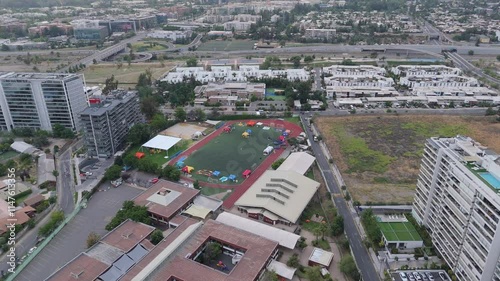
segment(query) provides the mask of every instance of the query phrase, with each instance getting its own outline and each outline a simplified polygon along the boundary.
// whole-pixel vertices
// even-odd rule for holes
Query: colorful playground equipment
[[[250,136],[252,134],[252,130],[251,129],[247,129],[246,131]]]
[[[230,133],[232,131],[232,127],[230,126],[226,126],[225,128],[224,126],[223,132],[226,133]]]
[[[248,170],[243,171],[242,175],[244,178],[248,178],[251,174],[251,170],[247,169]]]
[[[222,177],[218,180],[222,183],[227,181],[228,179],[228,177],[224,176]]]
[[[220,171],[216,171],[218,170],[214,171],[213,170],[212,174],[214,177],[218,177],[220,175]]]
[[[242,137],[247,138],[248,138],[250,134],[249,133],[245,131],[245,132],[242,133]]]
[[[246,124],[247,126],[252,127],[256,125],[256,122],[254,121],[248,121]]]
[[[216,266],[218,266],[216,267],[223,271],[227,271],[228,269],[226,265],[221,261],[219,261]]]
[[[145,157],[145,153],[141,152],[137,152],[136,151],[135,156],[137,159],[141,159],[141,158]]]
[[[183,168],[185,166],[184,161],[187,157],[185,156],[181,157],[176,163],[176,167],[179,169]]]
[[[235,180],[236,182],[236,175],[232,174],[230,174],[228,178],[230,180],[234,182]]]
[[[194,167],[190,166],[185,166],[180,170],[183,172],[188,174],[192,174],[191,173],[194,169]]]

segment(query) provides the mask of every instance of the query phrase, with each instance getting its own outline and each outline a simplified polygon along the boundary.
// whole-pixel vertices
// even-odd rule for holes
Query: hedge
[[[30,189],[25,191],[24,191],[17,194],[11,197],[14,199],[17,199],[24,196],[32,193],[32,190]]]

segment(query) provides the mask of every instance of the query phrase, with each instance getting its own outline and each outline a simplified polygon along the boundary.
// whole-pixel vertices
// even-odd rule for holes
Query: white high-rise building
[[[80,131],[79,113],[87,107],[87,102],[84,87],[83,76],[76,74],[50,73],[2,73],[0,77],[0,130],[6,130],[10,131],[14,128],[30,128],[51,131],[54,125],[58,124],[76,131]]]
[[[500,281],[500,229],[499,225],[500,211],[500,156],[468,137],[458,136],[454,138],[432,138],[427,140],[421,165],[413,208],[413,214],[417,221],[422,224],[428,229],[435,247],[457,276],[458,280],[465,281]]]

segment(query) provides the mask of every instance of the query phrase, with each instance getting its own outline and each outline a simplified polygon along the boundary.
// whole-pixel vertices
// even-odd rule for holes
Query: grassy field
[[[432,136],[454,136],[458,134],[467,135],[496,151],[500,151],[500,124],[487,117],[429,116],[352,116],[350,117],[319,117],[315,121],[336,163],[343,174],[347,186],[354,200],[364,203],[368,202],[393,203],[405,203],[412,202],[422,153],[426,139]]]
[[[143,41],[139,41],[141,42],[136,42],[132,44],[132,49],[136,52],[156,51],[164,50],[168,49],[165,44],[166,42],[149,41],[145,42]],[[156,44],[155,46],[154,44],[155,42]],[[149,44],[152,43],[154,43],[153,44]]]
[[[380,229],[388,241],[421,241],[422,239],[413,225],[409,222],[379,222]]]
[[[244,170],[249,169],[254,170],[267,157],[263,155],[263,150],[275,140],[280,134],[274,130],[264,130],[258,127],[251,127],[252,133],[248,138],[242,138],[242,133],[250,127],[240,126],[236,123],[233,130],[230,134],[223,133],[198,150],[192,153],[184,162],[186,165],[194,167],[193,178],[202,181],[207,181],[207,176],[197,173],[202,170],[209,171],[221,171],[219,177],[228,176],[232,174],[236,175],[239,182],[242,180],[241,174]],[[225,183],[231,183],[227,180]]]
[[[128,66],[127,63],[123,63],[123,67],[119,68],[114,64],[104,64],[92,65],[85,69],[84,72],[86,83],[91,85],[104,84],[105,80],[113,75],[118,80],[122,87],[129,88],[127,87],[132,87],[137,83],[139,75],[149,69],[153,75],[153,79],[158,79],[166,72],[173,68],[175,65],[175,61],[166,61],[163,66],[159,63],[135,63]]]
[[[202,192],[200,193],[206,196],[209,196],[221,193],[227,191],[227,189],[217,188],[206,187],[202,187],[200,191]]]
[[[256,41],[246,40],[227,40],[225,41],[208,41],[200,45],[197,49],[197,51],[227,51],[248,50],[252,50],[254,45]]]
[[[19,155],[19,153],[11,150],[8,151],[1,154],[0,155],[0,162],[2,162],[15,157],[18,155]]]

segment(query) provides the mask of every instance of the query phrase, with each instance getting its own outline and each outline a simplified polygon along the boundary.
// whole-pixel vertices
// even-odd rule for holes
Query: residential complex
[[[435,247],[443,258],[452,269],[459,280],[464,281],[483,281],[500,280],[500,230],[499,226],[500,214],[500,156],[469,137],[458,136],[453,138],[432,138],[427,140],[419,174],[413,208],[413,216],[429,230]]]
[[[0,73],[0,106],[1,110],[0,119],[0,129],[9,131],[15,128],[30,128],[51,131],[55,124],[59,124],[78,132],[81,128],[79,121],[78,114],[86,108],[87,102],[85,97],[83,76],[76,74],[44,73],[11,73]]]
[[[297,80],[306,81],[310,78],[309,72],[304,69],[265,70],[261,70],[258,65],[240,65],[237,71],[230,66],[212,66],[210,70],[205,70],[204,67],[177,67],[174,72],[170,72],[161,80],[170,83],[180,83],[192,77],[197,81],[203,83],[222,81],[228,81],[243,82],[249,79],[255,79],[276,78],[281,77],[293,81]]]
[[[89,98],[90,106],[80,113],[80,117],[85,136],[85,143],[87,147],[88,157],[98,157],[107,158],[112,156],[118,151],[124,148],[127,135],[132,126],[143,121],[139,106],[139,100],[135,91],[116,90],[107,96],[99,97]]]
[[[196,97],[195,104],[203,104],[207,102],[211,104],[220,103],[225,106],[232,106],[236,105],[236,102],[249,101],[253,96],[259,99],[263,99],[265,96],[265,91],[266,85],[263,83],[249,83],[245,82],[235,83],[213,83],[211,82],[206,85],[198,86],[194,90]]]

